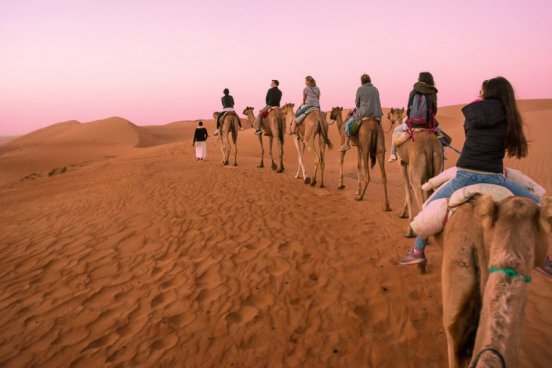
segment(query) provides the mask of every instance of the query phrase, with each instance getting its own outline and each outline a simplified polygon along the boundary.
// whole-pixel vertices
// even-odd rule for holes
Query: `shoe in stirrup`
[[[255,132],[256,135],[258,135],[262,134],[262,131],[259,129],[258,128]]]
[[[348,144],[346,144],[342,145],[339,149],[339,152],[343,152],[348,150],[352,147]]]
[[[549,277],[552,277],[552,260],[547,256],[543,264],[543,265],[540,266],[536,268],[537,271]]]
[[[214,136],[218,136],[220,133],[219,129],[218,129],[214,132]]]
[[[398,158],[396,154],[391,154],[389,158],[388,162],[392,162],[397,161]]]
[[[425,255],[423,251],[420,251],[415,249],[411,249],[408,253],[406,257],[402,258],[399,263],[402,265],[408,265],[422,263],[426,261]]]

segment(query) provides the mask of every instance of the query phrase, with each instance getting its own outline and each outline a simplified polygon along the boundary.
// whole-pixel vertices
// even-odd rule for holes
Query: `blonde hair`
[[[316,83],[315,79],[311,76],[306,76],[305,79],[308,83],[310,87],[316,87]]]

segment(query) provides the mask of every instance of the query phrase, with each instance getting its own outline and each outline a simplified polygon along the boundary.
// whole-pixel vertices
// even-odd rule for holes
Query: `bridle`
[[[475,368],[481,357],[483,353],[488,351],[492,353],[499,358],[499,359],[501,363],[501,367],[506,368],[506,363],[504,358],[500,352],[493,348],[487,348],[483,349],[478,353],[476,357],[470,365],[469,368]]]

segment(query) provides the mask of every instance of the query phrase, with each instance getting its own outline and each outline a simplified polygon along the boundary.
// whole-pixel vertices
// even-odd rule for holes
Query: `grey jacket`
[[[357,111],[355,115],[357,117],[374,117],[380,119],[382,115],[381,105],[379,95],[378,89],[370,83],[366,83],[357,89],[356,98],[356,105]]]

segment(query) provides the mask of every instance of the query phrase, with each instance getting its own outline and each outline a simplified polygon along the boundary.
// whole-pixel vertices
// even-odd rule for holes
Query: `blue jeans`
[[[314,107],[318,107],[320,106],[316,106],[304,105],[298,109],[295,114],[296,117],[298,117],[303,114],[309,109]]]
[[[516,196],[528,198],[539,204],[540,200],[525,188],[499,174],[478,174],[458,169],[457,175],[427,202],[429,203],[435,200],[443,198],[450,198],[453,193],[457,190],[470,185],[482,183],[499,185],[508,189]],[[417,236],[415,241],[414,248],[419,251],[423,251],[428,241],[418,236]]]

